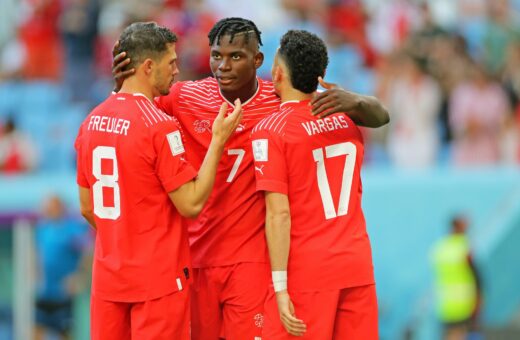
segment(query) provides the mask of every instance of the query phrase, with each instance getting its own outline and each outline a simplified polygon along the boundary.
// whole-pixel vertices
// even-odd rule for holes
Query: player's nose
[[[222,58],[218,68],[221,71],[227,71],[231,69],[231,64],[228,58]]]
[[[174,67],[172,71],[172,77],[174,77],[180,73],[180,71],[178,67]]]

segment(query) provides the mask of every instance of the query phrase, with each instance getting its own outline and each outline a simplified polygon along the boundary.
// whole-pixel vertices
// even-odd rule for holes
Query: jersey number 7
[[[357,151],[355,144],[348,142],[331,145],[324,148],[318,148],[313,150],[313,155],[317,168],[317,176],[318,186],[322,201],[326,219],[334,218],[338,216],[342,216],[347,214],[351,191]],[[344,155],[346,156],[341,185],[341,189],[337,213],[334,205],[331,192],[324,161],[324,149],[325,151],[325,157],[330,158]]]

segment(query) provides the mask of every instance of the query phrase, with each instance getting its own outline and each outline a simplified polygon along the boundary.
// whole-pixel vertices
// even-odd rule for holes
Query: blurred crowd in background
[[[123,28],[131,22],[153,20],[174,30],[180,37],[177,49],[181,73],[178,79],[199,79],[210,75],[207,33],[214,23],[222,17],[240,16],[252,19],[262,32],[263,48],[266,59],[258,75],[269,79],[271,62],[280,36],[289,28],[303,28],[314,32],[327,40],[331,62],[325,79],[351,91],[378,96],[391,112],[391,122],[386,129],[366,132],[367,151],[366,163],[376,166],[392,166],[408,169],[426,169],[441,165],[472,167],[520,164],[520,0],[266,0],[260,1],[222,0],[0,0],[0,84],[23,82],[48,82],[62,89],[66,95],[60,98],[64,105],[82,105],[83,117],[109,94],[113,85],[111,70],[113,45]],[[42,169],[40,160],[47,158],[45,151],[34,139],[29,128],[17,127],[20,113],[14,108],[7,112],[0,112],[0,171],[18,172]],[[71,144],[66,153],[67,166],[74,169],[73,150]],[[30,115],[39,115],[38,107],[33,107]]]

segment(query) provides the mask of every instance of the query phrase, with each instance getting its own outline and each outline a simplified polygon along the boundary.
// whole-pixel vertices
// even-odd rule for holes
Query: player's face
[[[280,62],[279,55],[278,51],[277,51],[274,58],[273,64],[271,70],[271,74],[274,87],[275,91],[278,95],[280,95],[279,90],[279,86],[280,76],[279,71],[280,73]]]
[[[258,49],[258,43],[254,37],[250,36],[247,43],[244,34],[237,34],[231,43],[229,34],[222,36],[220,40],[220,44],[215,43],[211,46],[210,57],[210,66],[213,74],[217,80],[220,88],[223,93],[232,93],[251,88],[251,84],[256,84],[256,69],[261,66],[263,60],[263,56]]]
[[[175,77],[179,72],[177,65],[177,57],[175,49],[175,44],[169,44],[167,52],[163,56],[159,61],[156,66],[154,72],[154,87],[157,95],[166,95],[168,94],[173,83]]]

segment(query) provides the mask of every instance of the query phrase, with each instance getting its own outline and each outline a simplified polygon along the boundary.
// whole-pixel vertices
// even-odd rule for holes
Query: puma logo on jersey
[[[266,165],[262,165],[259,167],[255,166],[255,170],[260,172],[263,176],[264,175],[263,171],[263,167]]]
[[[239,124],[236,129],[235,132],[241,132],[245,130],[245,124]]]

